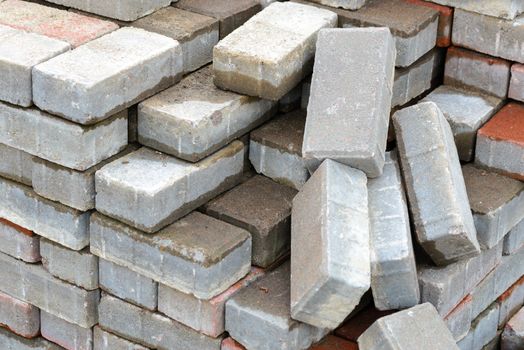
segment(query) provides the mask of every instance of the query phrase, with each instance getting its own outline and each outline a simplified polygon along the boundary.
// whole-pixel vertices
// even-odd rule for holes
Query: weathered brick
[[[243,170],[245,149],[244,144],[239,141],[234,141],[229,145],[196,163],[191,163],[157,152],[145,147],[131,153],[105,166],[101,170],[97,171],[95,176],[96,196],[96,209],[102,213],[146,232],[153,233],[166,226],[200,206],[219,194],[229,189],[238,183]]]
[[[68,350],[91,350],[93,346],[93,332],[92,328],[85,328],[68,322],[60,318],[46,312],[42,310],[41,315],[41,331],[43,337],[63,347]]]
[[[497,336],[498,321],[500,306],[496,303],[494,303],[479,315],[476,319],[472,321],[472,324],[467,336],[458,342],[459,348],[462,350],[472,350],[481,349],[490,342]]]
[[[440,4],[454,7],[490,16],[510,19],[514,19],[518,14],[524,12],[524,4],[517,0],[492,0],[488,1],[466,0],[430,0],[433,2]]]
[[[93,350],[150,350],[142,346],[110,333],[102,329],[98,326],[95,326],[93,330]]]
[[[518,251],[524,244],[524,220],[523,220],[511,229],[509,233],[505,236],[504,241],[504,245],[503,252],[506,256],[514,253]]]
[[[503,328],[512,316],[517,313],[524,303],[524,275],[508,289],[497,298],[497,302],[500,306],[500,312],[498,324],[499,328]]]
[[[476,255],[480,251],[475,228],[468,200],[459,160],[451,129],[436,104],[427,102],[397,111],[393,118],[403,173],[416,232],[419,242],[435,263],[442,265]]]
[[[302,154],[308,161],[308,168],[313,171],[325,159],[329,158],[362,170],[370,177],[380,176],[382,172],[391,104],[395,55],[394,40],[387,28],[365,28],[363,29],[328,29],[320,31],[318,35],[317,48],[306,122]],[[350,86],[355,87],[352,94],[343,93]],[[359,58],[347,61],[348,56]],[[335,55],[334,47],[338,48]]]
[[[358,346],[357,343],[351,342],[335,336],[329,335],[321,341],[308,349],[311,350],[331,350],[335,349],[340,350],[358,350]]]
[[[63,348],[44,339],[40,337],[33,339],[27,339],[23,337],[17,335],[5,329],[0,327],[0,345],[2,349],[9,350],[62,350]]]
[[[38,65],[33,70],[33,100],[38,107],[80,124],[91,124],[104,119],[176,83],[181,77],[183,61],[180,44],[173,39],[137,28],[122,28]],[[53,93],[60,90],[60,94]]]
[[[451,44],[451,33],[453,17],[453,7],[445,6],[422,0],[406,0],[409,2],[416,5],[425,6],[433,9],[439,12],[439,16],[437,32],[437,36],[436,45],[439,47],[449,47]]]
[[[524,65],[515,63],[511,67],[511,77],[509,86],[508,97],[518,101],[524,102]]]
[[[38,308],[32,305],[12,297],[10,295],[0,292],[0,324],[17,334],[27,338],[33,338],[39,334],[40,328],[40,312]]]
[[[357,342],[357,339],[376,321],[380,318],[394,313],[394,311],[381,311],[377,309],[372,305],[371,305],[364,308],[357,313],[353,317],[349,317],[339,328],[335,330],[335,335],[343,338],[353,342]]]
[[[337,17],[335,13],[309,6],[288,2],[277,2],[272,4],[246,22],[246,23],[222,40],[215,46],[213,55],[214,81],[217,86],[224,89],[272,100],[278,100],[291,90],[311,71],[315,49],[317,33],[322,28],[335,26]]]
[[[198,161],[223,147],[233,140],[245,134],[271,117],[275,111],[275,102],[238,94],[218,89],[213,83],[213,73],[210,65],[185,77],[181,82],[157,95],[139,104],[138,115],[138,139],[141,144],[192,162]]]
[[[0,218],[0,251],[6,254],[16,258],[31,263],[39,262],[41,258],[40,253],[40,237],[36,235],[31,231],[21,227],[7,220]]]
[[[452,311],[443,318],[448,328],[456,341],[463,339],[468,333],[471,327],[472,317],[472,297],[468,294]]]
[[[4,177],[23,184],[30,186],[32,185],[32,179],[33,157],[31,154],[3,144],[0,144],[0,159],[3,159],[0,163],[0,176]]]
[[[524,348],[524,308],[522,308],[508,323],[504,328],[501,339],[502,349],[507,350],[516,350]]]

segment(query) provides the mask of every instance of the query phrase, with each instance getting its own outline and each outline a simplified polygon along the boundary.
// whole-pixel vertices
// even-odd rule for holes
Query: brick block
[[[524,102],[524,65],[515,63],[511,67],[511,77],[509,86],[508,97],[512,99]]]
[[[472,317],[472,309],[473,305],[472,301],[472,297],[468,295],[448,314],[444,318],[446,325],[452,334],[455,340],[458,341],[464,338],[468,333],[471,327]]]
[[[511,229],[524,219],[524,183],[501,175],[478,168],[470,164],[468,164],[462,167],[465,182],[469,200],[477,232],[477,238],[480,244],[484,248],[491,248],[498,244]]]
[[[406,0],[409,2],[416,5],[425,6],[433,9],[439,12],[439,17],[437,31],[437,36],[436,45],[443,48],[451,46],[451,33],[453,17],[453,7],[445,6],[422,0]]]
[[[41,313],[41,331],[43,337],[63,347],[68,350],[91,350],[93,346],[93,330],[90,328],[85,328],[68,322],[60,318],[43,311]]]
[[[250,133],[249,159],[255,170],[277,182],[294,188],[300,190],[310,176],[306,166],[306,162],[302,157],[302,147],[306,115],[304,110],[299,110],[278,116]]]
[[[105,166],[101,170],[97,171],[95,176],[96,198],[96,209],[102,213],[146,232],[153,233],[166,226],[200,206],[219,194],[229,189],[238,183],[243,170],[245,149],[244,144],[239,141],[235,141],[224,148],[196,163],[190,163],[143,147]]]
[[[41,258],[40,253],[40,237],[34,234],[33,232],[19,226],[7,220],[0,218],[0,251],[6,254],[29,263],[34,263],[40,261]]]
[[[488,94],[504,99],[507,95],[510,76],[510,69],[511,63],[503,59],[496,58],[472,51],[454,46],[448,48],[446,59],[444,77],[444,84],[449,85],[472,89],[483,93]]]
[[[367,180],[363,172],[327,159],[316,171],[293,200],[291,239],[291,313],[293,318],[321,328],[335,328],[354,310],[363,295],[370,288],[370,261]]]
[[[52,7],[39,4],[34,2],[15,0],[5,0],[0,6],[0,24],[10,26],[24,31],[31,32],[67,42],[73,47],[77,47],[117,29],[118,25],[110,21],[103,20],[66,11]]]
[[[421,343],[425,349],[430,350],[447,349],[454,350],[458,348],[451,334],[435,309],[430,303],[425,303],[388,316],[382,317],[360,336],[358,340],[359,349],[364,350],[391,350],[395,349],[412,350],[420,349]]]
[[[275,102],[238,94],[218,89],[213,83],[213,74],[211,65],[187,76],[178,84],[139,104],[138,113],[138,140],[142,144],[191,162],[196,162],[220,149],[235,139],[245,134],[271,117],[275,111]]]
[[[42,258],[42,263],[46,270],[54,276],[88,290],[98,289],[98,258],[90,253],[87,247],[80,251],[71,250],[61,245],[48,240],[43,237],[40,242],[40,250]]]
[[[78,170],[85,170],[119,152],[127,143],[127,111],[124,111],[105,121],[92,126],[82,126],[51,115],[34,108],[21,109],[12,105],[0,103],[0,143],[23,151],[66,167]]]
[[[499,329],[503,328],[512,316],[517,313],[524,303],[524,275],[514,284],[497,298],[497,302],[500,306],[500,312],[498,324]]]
[[[0,176],[30,186],[32,185],[32,179],[33,157],[31,154],[3,144],[0,144],[0,158],[3,160],[0,163]]]
[[[63,348],[44,339],[40,337],[33,339],[27,339],[23,337],[17,335],[5,329],[0,327],[0,345],[2,349],[11,350],[63,350]]]
[[[497,335],[498,322],[500,306],[496,303],[493,303],[490,307],[483,311],[476,319],[472,321],[472,324],[467,336],[458,342],[459,348],[462,350],[470,350],[483,349],[483,347],[492,341]]]
[[[443,265],[478,254],[480,250],[460,165],[451,129],[436,104],[427,102],[397,111],[393,118],[401,162],[416,233],[419,242],[435,263]]]
[[[297,191],[289,187],[276,183],[265,177],[257,175],[217,198],[204,205],[203,210],[206,214],[244,229],[251,233],[252,241],[252,263],[257,266],[268,267],[289,250],[290,240],[291,211],[292,201]]]
[[[509,255],[517,252],[520,248],[524,246],[524,220],[523,220],[512,228],[509,233],[505,236],[504,241],[504,246],[503,251],[504,255]]]
[[[465,0],[430,0],[433,2],[440,4],[454,7],[489,16],[511,19],[513,19],[520,13],[524,12],[524,5],[518,0],[495,0],[487,1]]]
[[[0,324],[15,333],[26,338],[33,338],[39,334],[40,328],[40,312],[38,308],[32,305],[12,297],[10,295],[0,292]]]
[[[237,342],[232,338],[230,337],[228,337],[224,339],[221,344],[221,350],[247,350],[242,345]]]
[[[158,297],[158,284],[153,280],[137,273],[127,268],[103,259],[99,259],[99,283],[101,289],[119,298],[131,303],[152,311],[156,310]]]
[[[45,311],[70,322],[85,327],[90,327],[97,323],[98,317],[97,309],[99,297],[99,290],[87,291],[83,289],[62,281],[52,276],[40,265],[27,264],[1,253],[0,254],[0,277],[3,282],[0,286],[0,290],[22,301],[27,302]]]
[[[89,212],[81,212],[58,203],[45,199],[37,195],[30,187],[0,178],[0,217],[4,218],[14,223],[74,250],[79,250],[85,247],[89,244]]]
[[[340,350],[358,350],[358,346],[356,343],[345,340],[335,336],[329,335],[321,341],[308,349],[311,350],[331,350],[335,349]]]
[[[171,348],[175,345],[181,349],[220,350],[221,338],[214,339],[199,333],[189,328],[158,313],[148,311],[108,295],[103,295],[100,302],[99,311],[100,315],[99,319],[100,327],[115,334],[145,346],[157,349],[166,349]]]
[[[306,122],[302,154],[308,161],[308,168],[313,171],[325,159],[329,158],[362,170],[370,177],[380,176],[382,172],[391,104],[395,55],[394,40],[387,28],[365,28],[363,29],[341,29],[321,30],[318,36],[317,48]],[[355,87],[354,93],[348,95],[343,92],[350,86]],[[338,47],[335,55],[332,47]],[[346,60],[350,56],[358,59]]]
[[[441,85],[424,98],[421,102],[432,102],[436,104],[448,122],[453,133],[456,146],[460,160],[465,161],[470,161],[474,158],[476,136],[478,129],[494,115],[503,104],[503,100],[496,97],[447,85]]]
[[[224,89],[272,100],[278,100],[291,90],[311,71],[317,34],[320,29],[335,26],[337,17],[335,13],[309,6],[288,2],[276,2],[267,7],[221,41],[215,46],[213,55],[214,81],[217,86]]]
[[[93,350],[150,350],[147,348],[142,346],[110,333],[105,331],[98,326],[93,327]]]
[[[524,308],[522,308],[508,323],[504,328],[502,335],[501,341],[502,349],[507,350],[516,350],[524,348]]]
[[[226,329],[233,338],[249,349],[265,350],[282,349],[306,349],[313,343],[319,340],[326,334],[327,330],[320,329],[297,321],[291,318],[289,301],[290,295],[290,263],[285,263],[262,278],[254,282],[249,286],[238,293],[226,303]]]
[[[173,39],[137,28],[128,27],[120,29],[38,65],[33,70],[33,101],[40,108],[80,124],[92,124],[105,119],[176,83],[181,77],[183,61],[180,44]],[[59,90],[60,94],[52,93]],[[122,92],[116,95],[114,91]]]
[[[357,10],[364,6],[366,2],[366,0],[310,0],[310,1],[331,7],[347,9],[348,10]]]
[[[375,306],[381,310],[404,309],[419,304],[420,295],[407,206],[399,165],[396,153],[387,152],[383,175],[378,178],[369,180],[368,185],[370,232],[371,264],[371,287],[373,294]]]
[[[503,107],[495,116],[478,131],[476,149],[475,163],[485,166],[519,180],[524,181],[524,159],[522,155],[524,147],[524,104],[514,102],[510,102]]]
[[[346,320],[340,327],[336,329],[334,333],[335,335],[350,341],[353,342],[357,342],[357,339],[376,321],[380,318],[394,313],[394,311],[381,311],[377,309],[372,305],[370,305],[360,310],[354,315]]]
[[[248,232],[200,213],[194,212],[153,235],[148,235],[97,213],[92,216],[91,227],[91,252],[100,257],[128,268],[144,276],[188,294],[192,294],[201,299],[209,299],[221,293],[249,272],[251,257],[251,239]]]

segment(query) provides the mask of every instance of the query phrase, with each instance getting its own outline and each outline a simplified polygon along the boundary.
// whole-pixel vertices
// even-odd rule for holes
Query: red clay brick
[[[336,335],[350,341],[356,342],[358,338],[361,334],[371,326],[376,320],[380,318],[391,314],[396,311],[382,311],[378,310],[373,306],[371,306],[366,308],[350,319],[337,329],[335,332]]]
[[[20,226],[5,219],[1,218],[0,217],[0,222],[15,229],[21,233],[31,237],[34,236],[34,232],[31,231]]]
[[[228,337],[223,340],[221,344],[221,350],[246,350],[243,346],[230,337]]]
[[[332,335],[329,335],[317,344],[311,347],[310,350],[358,350],[358,346],[357,343],[340,338]]]
[[[404,0],[410,3],[431,8],[439,12],[439,17],[437,33],[437,40],[436,45],[439,47],[447,47],[451,45],[451,33],[453,17],[453,8],[421,0]]]
[[[524,148],[524,104],[513,102],[507,104],[496,114],[478,131],[478,135],[482,135],[491,139],[496,140],[514,143]]]

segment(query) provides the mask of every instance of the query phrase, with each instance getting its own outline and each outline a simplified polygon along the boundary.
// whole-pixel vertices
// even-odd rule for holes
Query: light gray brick
[[[455,340],[458,341],[464,338],[468,333],[471,327],[472,317],[472,309],[473,305],[472,301],[472,297],[468,295],[448,314],[444,318],[446,325],[452,334]]]
[[[93,350],[149,350],[149,349],[135,343],[133,343],[125,339],[112,334],[102,329],[98,326],[94,326],[94,339]]]
[[[499,329],[503,328],[512,316],[517,313],[519,309],[523,306],[524,302],[524,276],[523,276],[507,290],[496,299],[500,306],[500,312],[498,324]]]
[[[31,263],[39,262],[41,260],[40,251],[40,237],[31,231],[21,227],[7,220],[0,218],[0,251],[15,258]]]
[[[92,328],[85,328],[68,322],[60,318],[46,312],[42,310],[41,315],[41,332],[43,337],[69,350],[91,350],[93,346],[93,332]]]
[[[436,104],[427,102],[397,111],[393,118],[401,162],[416,233],[419,242],[435,263],[444,265],[479,254],[480,250],[476,236],[476,232],[457,153],[451,129]]]
[[[472,323],[471,328],[467,336],[458,342],[459,350],[472,350],[483,349],[483,347],[492,341],[497,335],[499,313],[500,307],[498,303],[493,303],[490,307],[483,311]]]
[[[394,73],[394,63],[395,55],[394,40],[387,28],[365,28],[361,29],[327,29],[319,32],[316,55],[306,122],[302,154],[308,161],[308,168],[312,171],[326,158],[332,159],[364,171],[370,177],[380,176],[382,172],[389,119]],[[353,94],[344,93],[349,86],[353,87]],[[348,61],[349,56],[359,58]],[[338,48],[335,55],[334,47]]]
[[[516,350],[524,348],[524,308],[522,308],[509,322],[504,328],[503,334],[501,339],[502,349],[507,350]]]
[[[30,304],[14,298],[7,294],[0,292],[0,324],[17,334],[27,338],[33,338],[39,334],[40,328],[40,312],[38,308]]]
[[[515,63],[511,67],[511,76],[508,94],[508,97],[512,99],[517,100],[524,102],[524,65]]]
[[[4,177],[23,184],[30,186],[32,185],[32,179],[33,157],[31,154],[3,144],[0,144],[0,158],[3,160],[0,163],[0,176]]]
[[[518,14],[524,12],[524,3],[522,3],[518,0],[492,0],[488,1],[466,0],[431,0],[432,2],[440,4],[470,11],[490,16],[510,19],[514,19]]]
[[[505,236],[504,241],[504,245],[503,252],[506,256],[517,252],[520,248],[524,246],[524,220],[521,220],[521,222],[511,229],[509,233]]]
[[[173,39],[137,28],[122,28],[36,66],[33,70],[33,101],[39,108],[81,124],[91,124],[104,119],[170,86],[179,80],[182,72],[182,55],[179,43]],[[53,93],[60,90],[60,94]]]
[[[33,339],[27,339],[17,335],[5,329],[0,327],[0,345],[3,350],[62,350],[63,348],[44,339],[40,337]]]

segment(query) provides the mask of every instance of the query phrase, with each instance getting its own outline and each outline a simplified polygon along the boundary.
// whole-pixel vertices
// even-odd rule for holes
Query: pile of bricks
[[[524,4],[523,0],[177,0],[0,0],[0,349],[79,350],[162,349],[271,350],[284,349],[405,350],[458,349],[463,350],[524,349]]]

